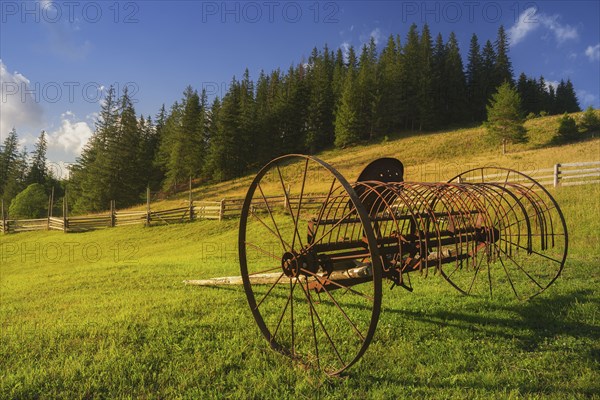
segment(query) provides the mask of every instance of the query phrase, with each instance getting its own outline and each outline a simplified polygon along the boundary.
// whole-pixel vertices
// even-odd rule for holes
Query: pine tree
[[[378,77],[378,88],[380,95],[379,107],[377,113],[377,125],[376,129],[379,134],[388,134],[400,128],[402,124],[403,111],[401,105],[401,97],[402,89],[401,84],[402,74],[400,58],[400,50],[397,46],[397,42],[394,37],[390,34],[387,44],[381,53],[379,60],[377,69]]]
[[[500,25],[497,38],[495,44],[496,53],[495,74],[495,81],[496,87],[505,82],[509,82],[512,86],[514,83],[512,65],[508,55],[508,39],[503,25]]]
[[[360,104],[360,100],[356,86],[357,86],[356,79],[357,74],[354,68],[349,68],[345,77],[341,101],[336,113],[335,126],[335,146],[342,148],[356,143],[361,139],[360,128],[360,124],[358,118]]]
[[[115,89],[111,86],[108,90],[101,107],[94,134],[84,148],[76,163],[71,169],[70,182],[69,186],[74,197],[73,209],[77,212],[94,211],[100,211],[106,209],[109,205],[109,201],[116,199],[115,185],[117,172],[113,164],[117,155],[113,152],[118,143],[119,130],[118,125],[119,115],[115,95]]]
[[[554,114],[564,113],[565,112],[569,113],[581,111],[572,83],[569,78],[567,82],[562,79],[557,87],[555,97],[555,101]]]
[[[45,186],[48,176],[46,161],[47,143],[45,131],[42,131],[36,143],[35,148],[32,154],[31,164],[27,178],[27,184],[39,183]]]
[[[447,122],[450,114],[449,89],[446,73],[446,57],[447,59],[446,48],[441,33],[438,33],[433,49],[432,58],[432,82],[433,104],[435,111],[435,120],[433,124],[436,127],[441,126]]]
[[[255,167],[259,167],[254,156],[258,151],[255,138],[257,126],[256,121],[256,107],[254,95],[254,83],[250,78],[248,68],[244,73],[242,81],[240,83],[240,103],[239,108],[240,112],[238,124],[238,135],[237,139],[239,147],[239,154],[242,168],[239,173],[245,172],[248,168]]]
[[[444,124],[459,124],[467,120],[468,109],[466,97],[466,80],[463,68],[462,60],[457,39],[455,34],[451,31],[445,50],[444,72],[446,92],[447,111],[444,120]]]
[[[434,108],[432,84],[433,80],[432,73],[432,41],[429,29],[427,24],[425,24],[422,31],[419,47],[419,71],[417,103],[418,105],[418,124],[419,130],[426,130],[432,128],[435,120],[435,112]]]
[[[333,108],[334,114],[340,102],[342,94],[344,82],[346,67],[344,63],[343,55],[342,50],[338,47],[333,64],[332,88],[334,100],[333,98],[334,105]]]
[[[8,178],[4,185],[2,197],[4,200],[6,205],[11,205],[17,195],[24,190],[27,186],[26,182],[29,171],[29,167],[27,155],[27,149],[23,147],[22,151],[16,153],[16,157],[12,161],[8,169]]]
[[[132,100],[126,87],[119,101],[118,135],[112,146],[109,146],[108,151],[112,173],[112,179],[110,183],[111,194],[112,200],[118,201],[120,206],[128,206],[140,202],[141,195],[147,185],[147,180],[141,179],[143,164],[142,156],[143,152],[143,143],[138,121]]]
[[[419,104],[417,100],[420,92],[420,65],[421,55],[419,37],[416,24],[413,23],[410,27],[407,36],[406,42],[403,49],[402,57],[402,86],[404,89],[402,97],[402,107],[406,114],[405,123],[406,128],[413,130],[418,127],[419,115]]]
[[[356,89],[359,101],[357,112],[357,116],[358,132],[362,139],[369,139],[375,136],[375,128],[377,124],[377,117],[376,112],[379,105],[380,95],[378,91],[377,78],[377,58],[376,45],[372,36],[368,45],[364,45],[360,56],[358,73],[356,83]]]
[[[600,130],[600,118],[592,106],[589,106],[585,111],[581,117],[580,124],[587,134],[596,133]]]
[[[310,95],[307,113],[307,129],[305,146],[311,154],[331,143],[330,141],[333,134],[333,117],[334,96],[332,86],[332,77],[330,71],[330,63],[327,46],[325,48],[323,54],[319,54],[318,50],[314,48],[309,61],[308,82]]]
[[[309,96],[304,67],[301,63],[296,69],[292,65],[282,80],[280,95],[277,103],[278,125],[278,132],[281,146],[280,149],[283,153],[305,152],[306,134],[306,116]]]
[[[241,86],[234,76],[228,90],[218,108],[218,113],[215,126],[216,130],[211,136],[210,144],[208,155],[206,170],[210,179],[214,181],[223,181],[240,175],[246,169],[240,156],[238,138],[239,131],[238,127],[240,115],[240,104]]]
[[[482,51],[482,79],[484,83],[483,91],[484,97],[484,104],[488,104],[493,94],[497,91],[496,76],[496,54],[492,44],[489,40],[487,40]],[[487,108],[485,106],[483,118],[487,119]]]
[[[556,142],[563,143],[570,142],[578,139],[579,135],[578,128],[575,119],[570,116],[565,112],[562,117],[557,121],[559,121],[559,125],[555,139]]]
[[[487,102],[483,66],[483,59],[481,53],[477,35],[473,34],[471,38],[470,46],[468,56],[468,62],[466,70],[467,98],[469,106],[470,118],[468,118],[473,122],[485,120],[485,107]]]
[[[505,146],[508,142],[512,143],[526,141],[526,132],[523,126],[523,118],[521,110],[521,99],[516,89],[512,88],[509,82],[504,82],[493,96],[490,104],[487,108],[488,119],[485,125],[490,139],[503,144],[503,153],[505,153]]]
[[[7,186],[14,175],[16,166],[15,164],[19,156],[18,149],[18,138],[16,129],[14,127],[5,139],[0,150],[0,195],[4,195]],[[10,199],[3,197],[9,204]]]
[[[582,111],[581,110],[572,82],[568,78],[565,87],[565,111],[570,113]]]

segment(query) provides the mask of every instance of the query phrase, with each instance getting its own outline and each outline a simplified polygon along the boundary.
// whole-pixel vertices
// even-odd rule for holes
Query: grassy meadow
[[[384,282],[382,312],[374,340],[361,360],[340,377],[330,377],[302,366],[271,350],[256,326],[242,287],[187,287],[181,281],[239,274],[237,251],[238,220],[206,221],[159,227],[124,227],[85,233],[35,232],[0,236],[0,399],[186,398],[329,398],[352,399],[377,398],[502,399],[577,399],[600,398],[600,185],[550,189],[563,210],[569,230],[569,253],[563,274],[548,290],[527,303],[502,294],[492,297],[462,296],[439,276],[413,277],[413,294]],[[507,156],[476,138],[479,128],[389,140],[374,145],[326,152],[320,155],[352,180],[367,162],[379,156],[397,156],[406,164],[408,179],[420,179],[420,174],[448,173],[439,166],[518,165],[546,168],[557,162],[600,160],[600,139],[559,147],[549,146],[547,128],[554,119],[529,120],[530,143],[512,147]],[[231,182],[223,197],[244,193],[250,177]],[[198,197],[209,197],[228,186],[224,184],[198,189]]]

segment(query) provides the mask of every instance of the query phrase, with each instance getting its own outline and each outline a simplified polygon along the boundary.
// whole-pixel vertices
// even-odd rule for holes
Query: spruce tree
[[[27,176],[28,176],[29,168],[27,153],[27,149],[23,148],[21,151],[16,153],[16,156],[10,164],[8,170],[8,177],[4,185],[2,197],[5,201],[5,205],[10,205],[16,196],[26,188]]]
[[[118,123],[119,115],[115,95],[115,89],[111,85],[101,105],[101,110],[95,124],[96,128],[94,133],[71,169],[70,182],[69,186],[74,197],[73,208],[75,212],[102,211],[108,207],[110,200],[116,199],[115,185],[117,172],[114,163],[116,157],[115,150],[119,134]]]
[[[14,175],[16,166],[16,162],[19,156],[18,147],[18,138],[16,129],[14,127],[5,139],[0,150],[0,195],[3,195],[9,182]],[[8,204],[10,199],[6,199]]]
[[[450,103],[448,98],[449,94],[449,88],[446,73],[446,50],[441,33],[438,33],[433,50],[432,59],[432,83],[433,103],[435,114],[434,126],[436,127],[441,126],[447,122],[450,114]]]
[[[234,76],[231,82],[228,90],[218,108],[218,114],[216,120],[216,130],[211,137],[208,155],[206,170],[210,179],[214,181],[222,181],[238,176],[244,171],[245,167],[240,156],[238,136],[239,132],[238,126],[240,117],[240,98],[241,86]]]
[[[457,39],[455,33],[451,31],[445,50],[444,72],[446,91],[447,112],[444,119],[444,124],[459,124],[463,122],[467,119],[468,109],[466,97],[466,80],[463,68],[463,64]]]
[[[333,63],[332,87],[333,95],[333,109],[334,113],[340,102],[342,94],[344,82],[346,67],[344,62],[342,50],[338,47]]]
[[[378,63],[377,71],[378,75],[378,89],[380,96],[379,107],[377,113],[377,133],[385,135],[401,128],[403,112],[401,104],[401,98],[402,88],[401,84],[402,74],[400,58],[400,50],[397,46],[397,42],[391,34],[384,49],[382,51]]]
[[[341,101],[336,113],[335,126],[335,146],[342,148],[356,143],[361,139],[360,128],[360,123],[358,119],[360,100],[356,86],[356,70],[349,68],[345,77]]]
[[[482,121],[485,119],[487,98],[486,89],[486,83],[484,75],[484,71],[483,58],[481,53],[477,35],[473,34],[471,39],[468,56],[468,62],[466,71],[467,96],[469,107],[470,116],[469,120],[473,122]]]
[[[256,131],[257,127],[256,120],[256,107],[254,95],[254,83],[250,78],[248,69],[246,69],[240,84],[240,103],[239,108],[240,112],[238,124],[238,135],[237,139],[239,148],[239,153],[242,169],[239,173],[241,174],[251,167],[260,167],[255,156],[258,152],[256,137]]]
[[[309,61],[308,81],[310,95],[307,113],[307,126],[306,141],[305,145],[309,153],[313,153],[329,144],[332,136],[333,124],[332,115],[333,117],[334,96],[332,86],[332,77],[330,73],[330,63],[327,46],[321,55],[315,47]]]
[[[412,130],[418,129],[419,113],[419,103],[417,100],[420,92],[421,56],[421,49],[419,41],[419,36],[416,24],[413,23],[410,27],[407,36],[402,55],[402,86],[404,89],[402,99],[402,107],[406,114],[405,123],[405,128]]]
[[[487,105],[493,95],[497,90],[496,65],[496,53],[490,40],[487,40],[482,51],[482,77],[484,84],[484,103]],[[484,110],[484,119],[487,119],[487,107]]]
[[[432,40],[428,25],[425,24],[422,30],[419,47],[419,72],[417,101],[418,107],[418,126],[419,130],[426,130],[432,128],[435,120],[435,112],[434,108],[432,84],[433,80],[432,73]]]
[[[516,89],[511,87],[510,82],[504,82],[493,96],[490,104],[487,108],[488,119],[485,125],[490,139],[503,145],[503,153],[505,153],[506,143],[513,143],[526,141],[526,132],[523,123],[524,119],[521,110],[521,99]]]
[[[35,145],[35,148],[32,154],[31,164],[27,178],[27,184],[39,183],[45,186],[48,176],[46,161],[47,143],[45,131],[42,131]]]
[[[508,55],[508,50],[509,48],[507,35],[503,26],[504,25],[500,25],[495,45],[496,54],[495,73],[495,79],[494,81],[497,87],[504,82],[509,82],[512,86],[514,83],[512,64]]]
[[[359,61],[359,66],[356,84],[356,89],[359,101],[357,112],[357,120],[358,126],[357,128],[362,139],[369,139],[375,136],[375,128],[377,124],[377,111],[380,99],[377,82],[377,57],[376,46],[373,37],[371,37],[369,44],[363,46]]]

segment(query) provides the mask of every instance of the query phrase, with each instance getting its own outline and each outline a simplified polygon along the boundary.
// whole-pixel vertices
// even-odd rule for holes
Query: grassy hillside
[[[305,368],[270,350],[255,324],[241,287],[216,288],[184,286],[182,280],[238,274],[237,243],[237,220],[211,221],[148,228],[126,227],[79,234],[40,232],[0,236],[0,398],[318,398],[509,398],[592,398],[600,393],[600,206],[600,185],[551,189],[563,210],[570,233],[570,251],[564,273],[548,291],[526,303],[501,294],[492,298],[460,295],[439,276],[415,277],[415,293],[384,287],[382,314],[375,338],[365,356],[341,378],[329,378]],[[538,163],[544,168],[558,161],[599,160],[600,139],[559,147],[548,147],[543,138],[552,119],[541,119],[528,122],[533,141],[502,157],[497,150],[476,139],[481,132],[475,129],[393,139],[381,144],[326,152],[320,155],[351,178],[375,156],[396,155],[410,168],[441,165],[459,166],[496,163],[509,166],[519,162]],[[198,196],[226,191],[230,195],[243,195],[250,177],[227,184],[199,189]],[[409,178],[418,178],[419,170],[408,170]]]
[[[400,159],[405,165],[405,180],[442,181],[468,169],[488,165],[502,166],[525,171],[552,167],[555,163],[600,160],[600,138],[590,139],[572,144],[560,146],[553,144],[553,138],[558,128],[558,116],[550,116],[528,120],[525,124],[528,134],[529,142],[508,146],[508,154],[502,155],[501,148],[486,141],[484,128],[480,127],[427,133],[403,133],[383,139],[378,142],[344,149],[334,149],[325,151],[316,155],[330,163],[350,181],[355,180],[363,167],[373,160],[380,157],[394,157]],[[216,184],[204,185],[194,190],[194,198],[198,200],[216,200],[233,197],[243,197],[254,174],[234,180]],[[153,204],[153,208],[160,209],[175,207],[186,202],[189,194],[183,193],[168,200]],[[583,113],[575,113],[571,116],[577,119]]]

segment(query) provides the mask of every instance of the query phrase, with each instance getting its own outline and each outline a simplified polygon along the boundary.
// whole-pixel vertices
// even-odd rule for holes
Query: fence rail
[[[115,202],[111,200],[110,211],[106,214],[68,217],[68,204],[63,203],[63,213],[64,217],[60,218],[50,215],[46,218],[36,219],[8,219],[3,206],[0,221],[0,232],[5,233],[12,233],[45,230],[56,230],[66,232],[81,232],[112,227],[134,225],[167,225],[202,219],[211,220],[221,220],[227,217],[236,217],[240,215],[243,207],[244,198],[223,199],[219,201],[192,201],[190,190],[189,205],[165,210],[154,211],[150,209],[149,194],[146,211],[116,211]],[[553,168],[548,168],[521,172],[528,175],[544,186],[561,187],[600,183],[600,161],[555,164]],[[267,206],[271,209],[289,210],[297,207],[300,199],[283,195],[274,197],[267,197],[259,202],[252,204],[252,209],[264,211]],[[509,180],[511,182],[518,183],[527,179],[518,174],[497,173],[483,176],[485,180],[497,179],[501,181]],[[303,196],[302,203],[303,207],[319,209],[326,196],[315,194]]]

